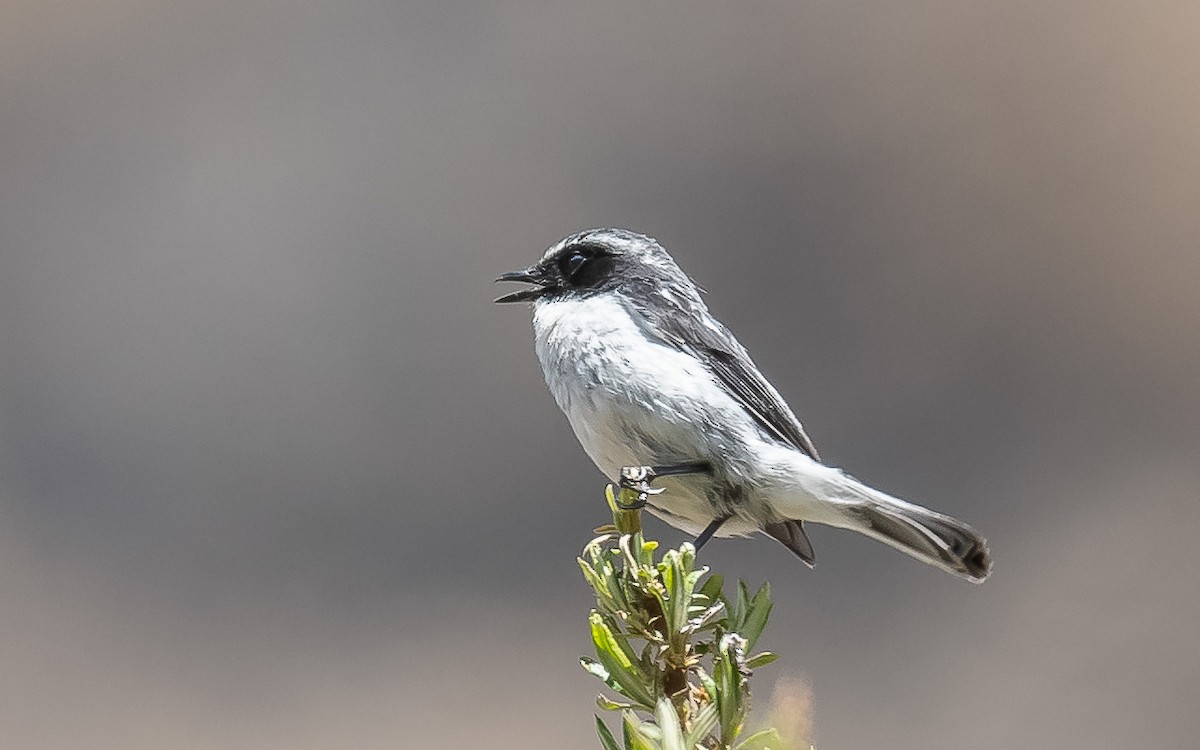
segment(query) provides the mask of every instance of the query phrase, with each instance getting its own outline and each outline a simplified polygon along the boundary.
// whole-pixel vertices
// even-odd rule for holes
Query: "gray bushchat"
[[[816,558],[803,524],[808,521],[857,531],[974,583],[983,582],[992,570],[987,541],[966,523],[875,490],[836,468],[824,465],[800,422],[729,330],[709,312],[696,286],[655,239],[621,229],[595,229],[575,234],[554,245],[532,266],[497,278],[532,285],[499,298],[495,302],[532,302],[536,352],[549,388],[587,454],[604,474],[639,492],[639,500],[655,515],[697,537],[697,548],[715,536],[743,536],[759,531],[779,541],[811,567]]]

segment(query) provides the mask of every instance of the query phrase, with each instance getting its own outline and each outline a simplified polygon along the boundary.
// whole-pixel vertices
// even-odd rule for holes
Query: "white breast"
[[[683,352],[648,339],[620,301],[604,294],[585,298],[537,302],[534,308],[535,347],[549,388],[592,461],[610,478],[616,478],[622,466],[719,460],[729,466],[729,445],[758,439],[754,425],[741,408],[698,360]],[[654,501],[679,519],[667,519],[695,533],[712,518],[713,510],[705,496],[705,481],[697,478],[690,480],[660,480],[669,490]]]

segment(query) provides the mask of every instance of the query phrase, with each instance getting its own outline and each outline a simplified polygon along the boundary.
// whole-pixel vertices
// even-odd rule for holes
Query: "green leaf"
[[[769,583],[764,582],[748,605],[744,621],[739,632],[747,641],[746,650],[752,649],[765,628],[773,607]]]
[[[711,574],[705,581],[700,590],[702,594],[709,598],[710,601],[716,601],[721,598],[723,585],[723,577],[718,574]]]
[[[619,538],[618,543],[619,548],[624,559],[624,564],[627,571],[631,571],[640,575],[645,566],[642,562],[641,558],[642,546],[640,535],[630,534],[624,534]]]
[[[627,619],[620,613],[597,612],[596,613],[613,638],[625,658],[631,662],[635,662],[638,658],[628,640],[630,636],[622,629]]]
[[[736,750],[783,750],[784,747],[782,739],[774,727],[754,733],[736,746]]]
[[[725,608],[725,604],[719,601],[706,609],[700,608],[691,608],[700,610],[697,612],[689,612],[692,616],[687,623],[681,630],[681,632],[688,633],[696,632],[717,624],[721,621]]]
[[[623,750],[617,743],[611,732],[599,716],[595,716],[596,728],[603,750]]]
[[[595,594],[599,600],[608,597],[607,584],[602,574],[590,563],[582,559],[577,559],[586,581],[593,589]]]
[[[689,601],[685,591],[686,575],[683,569],[683,561],[679,552],[674,549],[665,554],[663,560],[657,565],[663,584],[663,590],[655,593],[663,610],[667,632],[663,634],[669,637],[679,632],[686,620]]]
[[[715,695],[722,740],[726,744],[736,736],[736,728],[741,699],[741,695],[738,687],[734,669],[728,659],[720,658],[714,665],[714,671],[713,680],[716,688]]]
[[[746,663],[747,668],[754,669],[767,665],[777,660],[778,656],[771,652],[762,652],[749,658]]]
[[[749,596],[748,589],[744,581],[739,580],[737,590],[738,610],[742,617],[744,618],[749,609]]]
[[[646,733],[641,722],[632,711],[626,711],[623,715],[623,738],[627,750],[660,750],[657,745]]]
[[[613,677],[605,666],[591,659],[580,657],[580,663],[584,670],[602,680],[606,686],[623,696],[630,697],[626,688]],[[630,704],[617,703],[603,696],[599,696],[598,704],[602,709],[613,710],[630,707]]]
[[[583,656],[580,660],[581,666],[588,672],[602,680],[606,686],[623,696],[629,697],[625,688],[617,682],[603,665]],[[617,710],[633,707],[632,704],[620,703],[601,695],[597,699],[597,705],[604,710]]]
[[[642,544],[642,559],[648,563],[652,562],[653,558],[653,553],[657,550],[659,543],[654,540],[644,540]]]
[[[665,698],[660,698],[656,710],[656,721],[662,733],[662,750],[689,750],[684,744],[682,729],[679,722],[679,718],[671,702]]]
[[[685,747],[690,750],[705,741],[717,726],[718,720],[717,706],[713,703],[708,703],[691,719],[691,727],[684,736]]]
[[[625,652],[629,645],[619,641],[599,613],[593,612],[590,618],[593,641],[599,660],[613,681],[610,685],[627,697],[649,708],[655,705],[654,696],[647,687],[650,682],[636,663],[632,654]]]
[[[733,596],[725,599],[728,613],[726,628],[739,633],[744,623],[749,604],[746,588],[744,582],[739,581],[735,588]]]
[[[611,677],[609,671],[601,664],[587,657],[580,657],[580,663],[584,670],[597,677],[606,683],[611,682]]]
[[[741,670],[740,652],[745,640],[736,634],[730,633],[721,637],[713,664],[714,668],[713,678],[716,688],[716,699],[720,721],[722,742],[727,745],[732,744],[740,732],[747,710],[746,699],[748,695],[744,688],[745,680]]]
[[[596,700],[597,706],[603,710],[610,711],[618,711],[633,708],[632,704],[623,703],[611,700],[611,699],[603,695],[598,695]]]

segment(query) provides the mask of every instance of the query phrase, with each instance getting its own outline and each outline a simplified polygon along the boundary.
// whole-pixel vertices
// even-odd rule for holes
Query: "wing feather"
[[[771,433],[784,442],[802,451],[815,460],[820,460],[813,444],[800,423],[775,389],[764,378],[746,355],[722,349],[699,350],[706,355],[701,357],[706,365],[759,423]]]
[[[673,305],[646,305],[638,310],[647,322],[646,331],[647,335],[689,352],[703,364],[769,435],[819,461],[819,455],[799,421],[780,395],[758,370],[745,350],[728,329],[708,313],[702,302],[679,300]]]

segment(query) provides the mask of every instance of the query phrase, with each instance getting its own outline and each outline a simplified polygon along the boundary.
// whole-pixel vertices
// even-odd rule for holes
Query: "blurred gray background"
[[[525,265],[563,235],[589,226],[620,225],[655,235],[709,292],[710,302],[797,410],[826,459],[885,489],[967,519],[991,537],[997,571],[978,589],[849,533],[817,528],[815,572],[769,541],[715,541],[703,556],[729,576],[773,582],[779,606],[763,644],[784,656],[756,680],[763,709],[777,680],[807,685],[819,748],[1189,748],[1200,733],[1200,606],[1194,553],[1200,518],[1200,209],[1200,5],[1006,2],[549,3],[7,0],[0,30],[0,741],[12,748],[168,748],[527,747],[532,724],[540,747],[591,748],[594,680],[578,668],[590,598],[572,559],[604,517],[601,477],[583,455],[540,380],[525,309],[492,307],[495,274]],[[683,537],[655,521],[650,531],[675,544]]]

